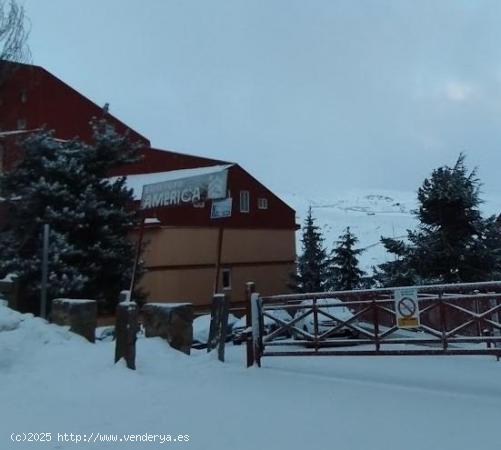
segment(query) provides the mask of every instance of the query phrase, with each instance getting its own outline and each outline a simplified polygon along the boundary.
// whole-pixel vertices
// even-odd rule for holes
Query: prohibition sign
[[[414,316],[417,310],[417,306],[413,298],[405,297],[400,300],[399,301],[397,307],[401,317],[405,318],[409,318]]]

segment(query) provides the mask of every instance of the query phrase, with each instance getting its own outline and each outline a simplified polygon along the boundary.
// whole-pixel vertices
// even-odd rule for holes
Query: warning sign
[[[417,289],[398,289],[394,291],[396,318],[398,328],[415,328],[420,326],[419,305],[418,300]]]

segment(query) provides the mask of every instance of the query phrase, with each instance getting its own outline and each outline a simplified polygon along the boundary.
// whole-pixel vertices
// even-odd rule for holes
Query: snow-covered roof
[[[132,175],[126,175],[126,187],[133,190],[134,199],[141,200],[143,186],[145,185],[167,181],[172,181],[188,177],[203,175],[207,175],[223,171],[234,165],[232,164],[228,164],[224,165],[217,165],[213,166],[184,169],[162,172],[142,174]],[[114,180],[120,177],[113,177],[109,180]]]

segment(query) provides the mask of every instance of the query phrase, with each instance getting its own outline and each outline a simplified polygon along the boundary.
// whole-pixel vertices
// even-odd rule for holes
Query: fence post
[[[229,309],[229,300],[225,294],[215,294],[213,298],[211,313],[211,318],[208,342],[207,345],[207,353],[218,347],[218,359],[222,362],[224,362],[225,343],[227,334]]]
[[[255,363],[261,368],[262,342],[262,324],[261,326],[262,318],[262,301],[258,293],[253,293],[251,296],[252,327],[253,352]]]
[[[312,307],[313,307],[314,328],[314,338],[315,350],[317,353],[319,349],[318,340],[318,332],[319,328],[318,321],[318,310],[317,299],[313,297],[313,303]]]
[[[380,348],[379,327],[379,320],[378,307],[375,299],[372,300],[373,315],[374,327],[374,331],[375,347],[377,352],[379,352]]]
[[[439,297],[440,319],[442,338],[441,337],[443,350],[446,351],[448,347],[447,338],[447,331],[446,310],[446,306],[443,302],[443,294],[441,291],[438,296]]]
[[[246,330],[252,329],[252,316],[251,299],[252,295],[255,291],[255,282],[247,282],[246,285]],[[251,335],[247,333],[246,338],[246,357],[247,355],[246,366],[247,368],[253,366],[255,359],[254,361],[253,343]]]
[[[479,337],[483,335],[483,333],[481,321],[476,318],[475,321],[476,319],[477,336],[479,336]],[[480,313],[480,305],[478,299],[473,299],[475,312],[478,316]],[[480,294],[480,290],[476,290],[472,293],[476,294]]]
[[[118,304],[116,312],[116,317],[115,336],[116,340],[115,355],[115,363],[124,358],[129,369],[135,370],[136,344],[136,336],[138,328],[138,311],[136,302],[125,301]]]

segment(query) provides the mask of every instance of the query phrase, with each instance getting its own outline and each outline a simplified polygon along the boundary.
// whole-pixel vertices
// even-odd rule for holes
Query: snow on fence
[[[499,361],[501,354],[501,282],[485,282],[447,285],[416,286],[367,290],[278,295],[265,297],[248,290],[247,315],[252,315],[252,339],[247,339],[248,366],[256,363],[259,367],[262,356],[291,356],[404,355],[495,355]],[[415,294],[415,299],[405,297],[401,305],[395,297],[403,290]],[[274,325],[265,327],[265,321]]]

